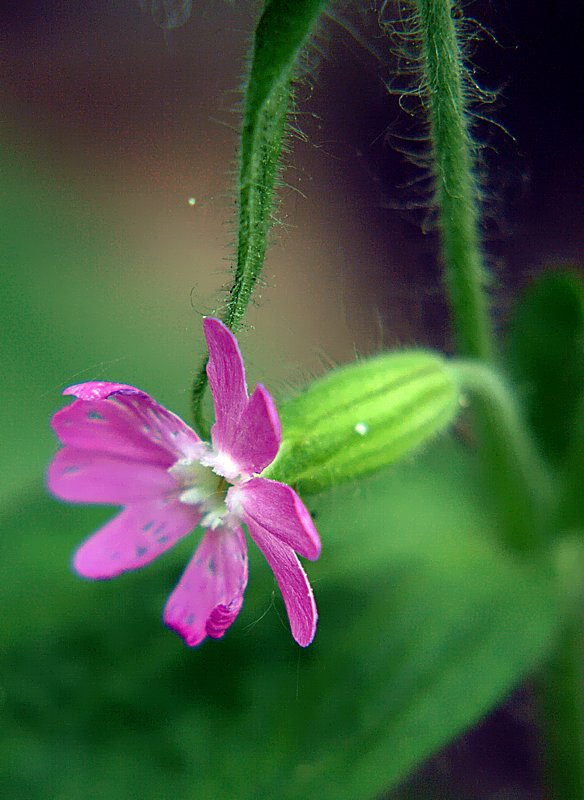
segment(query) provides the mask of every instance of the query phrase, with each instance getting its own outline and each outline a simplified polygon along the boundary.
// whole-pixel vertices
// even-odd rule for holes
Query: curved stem
[[[419,37],[423,94],[428,106],[430,133],[447,289],[459,353],[476,361],[454,366],[464,387],[470,389],[474,395],[473,408],[480,449],[500,519],[503,539],[511,549],[521,551],[533,549],[543,534],[539,502],[549,494],[549,483],[540,459],[517,409],[514,398],[495,373],[486,368],[485,363],[493,361],[495,350],[479,231],[480,194],[474,172],[475,151],[469,128],[469,99],[466,91],[463,37],[456,20],[454,0],[413,0],[415,10],[415,33]]]
[[[268,233],[273,223],[274,191],[279,175],[288,111],[292,95],[292,83],[299,57],[328,0],[264,0],[262,11],[256,28],[246,90],[240,141],[240,160],[237,193],[238,205],[237,255],[233,279],[222,319],[234,334],[238,330],[264,265]],[[208,432],[209,427],[202,410],[203,398],[207,384],[206,360],[195,375],[192,388],[192,403],[195,426],[201,436]]]
[[[505,544],[513,551],[530,551],[540,548],[543,543],[543,529],[553,496],[552,480],[523,420],[513,394],[494,369],[478,361],[452,361],[451,368],[455,379],[463,390],[471,393],[477,413],[476,418],[480,440],[489,444],[482,448],[483,461],[499,513]]]

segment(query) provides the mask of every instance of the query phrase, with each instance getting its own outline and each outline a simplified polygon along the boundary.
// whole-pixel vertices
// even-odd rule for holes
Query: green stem
[[[473,172],[474,150],[468,122],[468,105],[464,81],[465,67],[451,0],[414,0],[418,15],[417,23],[421,44],[421,61],[425,93],[429,108],[430,136],[431,140],[446,282],[459,352],[465,356],[490,360],[494,355],[493,336],[485,288],[486,278],[479,236],[479,189]]]
[[[452,361],[451,368],[454,376],[463,391],[468,391],[472,396],[479,436],[483,441],[487,440],[490,446],[483,448],[482,454],[488,481],[499,511],[505,544],[513,551],[531,551],[541,548],[544,541],[543,528],[548,520],[553,497],[553,488],[551,479],[523,420],[513,394],[494,369],[477,361]]]
[[[292,83],[299,58],[328,0],[264,0],[263,8],[255,33],[249,75],[246,88],[243,121],[241,132],[240,163],[238,183],[238,213],[237,256],[232,284],[230,288],[223,320],[234,333],[238,330],[262,270],[266,253],[268,233],[273,223],[274,189],[278,178],[288,110],[292,94]],[[208,434],[209,427],[202,410],[202,406],[207,380],[205,359],[195,376],[192,392],[194,425],[202,436]]]
[[[208,381],[206,369],[208,361],[207,354],[202,360],[201,364],[195,375],[192,388],[192,405],[193,421],[194,427],[203,440],[210,440],[210,425],[203,411],[203,398]]]
[[[469,129],[468,99],[465,87],[465,69],[462,39],[454,13],[454,0],[413,0],[417,13],[414,22],[421,46],[422,87],[428,108],[437,204],[439,209],[445,279],[458,348],[461,355],[477,360],[476,366],[467,365],[465,379],[470,381],[475,396],[473,405],[477,432],[482,457],[499,516],[501,533],[506,545],[513,550],[530,550],[537,546],[541,521],[538,514],[537,493],[533,491],[531,470],[540,462],[515,408],[514,398],[492,374],[481,370],[480,362],[492,362],[495,350],[479,231],[480,194],[474,172],[474,148]]]
[[[547,797],[551,800],[571,800],[584,797],[584,626],[581,612],[577,619],[573,620],[564,631],[553,657],[546,666],[537,687],[539,693],[544,752],[543,760],[546,767]]]
[[[469,129],[464,60],[451,0],[414,0],[422,49],[423,86],[429,109],[430,131],[447,289],[459,352],[478,361],[455,363],[453,368],[462,386],[473,393],[477,431],[487,474],[499,513],[504,543],[516,552],[536,551],[544,545],[553,500],[551,482],[518,410],[514,397],[497,375],[482,362],[493,361],[495,351],[479,232],[479,190],[473,170],[474,150]],[[549,796],[555,800],[575,800],[584,796],[584,627],[581,612],[566,628],[553,658],[545,669],[539,686],[545,741]]]

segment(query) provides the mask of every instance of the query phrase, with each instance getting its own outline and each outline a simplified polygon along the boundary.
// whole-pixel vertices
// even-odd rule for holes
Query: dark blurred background
[[[234,228],[231,202],[236,138],[228,126],[236,126],[242,61],[249,40],[254,4],[205,0],[194,4],[191,20],[177,30],[161,31],[148,11],[159,4],[134,0],[105,4],[92,0],[82,3],[3,3],[2,11],[4,142],[45,172],[55,168],[64,185],[72,182],[87,202],[118,219],[119,236],[141,245],[151,279],[181,284],[182,296],[192,293],[194,308],[207,312],[221,300],[220,284],[226,279]],[[280,296],[288,321],[302,312],[308,342],[316,342],[333,358],[344,358],[354,345],[361,351],[379,347],[381,337],[442,339],[445,334],[445,312],[437,288],[436,237],[419,231],[433,229],[427,194],[413,183],[423,175],[396,150],[408,145],[399,138],[417,130],[386,90],[396,61],[385,57],[390,46],[380,35],[369,2],[360,10],[347,3],[332,5],[308,60],[314,76],[300,85],[298,126],[308,141],[294,141],[280,215],[285,227],[274,234],[279,247],[269,258],[261,319],[281,319]],[[571,1],[551,10],[522,2],[505,3],[475,2],[464,5],[473,40],[470,55],[474,80],[497,95],[493,103],[478,106],[476,125],[486,189],[486,249],[501,303],[532,274],[551,262],[577,260],[582,250],[581,216],[584,175],[582,152],[582,85],[577,42],[583,24],[581,6]],[[292,342],[293,357],[311,358],[306,347]],[[298,305],[290,306],[290,297],[300,295]],[[326,335],[332,317],[335,335]]]
[[[2,509],[34,508],[54,443],[47,423],[64,385],[86,379],[108,379],[140,384],[177,412],[187,415],[190,371],[201,350],[200,315],[218,310],[228,278],[234,233],[233,192],[241,75],[257,4],[200,0],[185,26],[164,32],[138,1],[21,2],[0,6],[1,98],[0,156],[6,263],[2,265],[3,462]],[[393,63],[367,1],[363,10],[334,6],[307,58],[311,70],[298,87],[299,113],[293,122],[304,136],[295,135],[265,277],[243,337],[252,382],[258,377],[278,393],[335,363],[394,344],[450,344],[432,216],[415,166],[398,152],[415,125],[387,89]],[[494,122],[476,121],[487,191],[485,245],[496,291],[497,314],[501,328],[514,293],[544,266],[566,262],[582,264],[584,177],[581,62],[582,8],[574,2],[545,5],[516,0],[507,3],[475,2],[464,6],[477,39],[471,56],[477,82],[498,92],[494,104],[478,110]],[[92,644],[78,624],[67,656],[54,657],[51,630],[55,614],[75,616],[64,596],[56,601],[34,594],[34,576],[69,552],[80,537],[69,516],[55,513],[54,524],[67,531],[56,552],[49,541],[10,542],[12,571],[32,562],[33,601],[24,589],[10,589],[9,609],[32,603],[37,618],[21,650],[22,623],[7,621],[7,698],[22,697],[15,717],[37,722],[6,738],[22,757],[22,776],[36,752],[38,772],[55,770],[38,741],[47,707],[58,714],[59,692],[70,693],[88,678],[74,653],[109,665],[116,657],[118,642]],[[403,790],[403,797],[535,798],[537,782],[529,702],[521,693],[478,729],[435,760]],[[128,714],[124,701],[133,689],[122,681],[109,692],[110,709],[89,695],[77,718],[68,720],[67,766],[73,775],[60,797],[89,796],[74,755],[82,752],[77,730],[86,730],[85,748],[106,734],[108,715]],[[30,680],[39,651],[48,668],[62,671],[57,688]],[[193,675],[181,665],[159,706],[161,714]],[[34,777],[6,787],[10,798],[39,797]],[[204,656],[211,670],[224,669],[218,650]],[[155,616],[165,580],[147,605]],[[170,747],[168,769],[179,774],[182,768]],[[140,639],[123,645],[140,659]],[[139,731],[142,721],[132,716],[127,725]],[[116,591],[110,586],[103,601],[105,609]],[[129,590],[127,605],[139,602]]]

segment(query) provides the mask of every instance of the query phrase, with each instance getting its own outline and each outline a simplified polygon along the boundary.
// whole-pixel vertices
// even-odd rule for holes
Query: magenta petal
[[[60,498],[71,502],[90,503],[104,503],[124,505],[152,499],[177,490],[178,484],[165,468],[155,464],[139,462],[67,447],[57,453],[48,469],[48,484],[50,491]]]
[[[167,503],[162,500],[155,500],[126,508],[85,542],[77,551],[74,557],[74,568],[82,576],[93,579],[107,579],[129,570],[133,570],[143,566],[171,547],[181,538],[190,532],[199,523],[200,515],[194,507],[184,505],[177,501]]]
[[[149,436],[151,429],[147,430],[141,416],[116,402],[100,400],[77,400],[54,415],[52,422],[53,429],[63,445],[86,450],[157,464],[167,468],[175,462],[176,457],[160,444],[160,440],[155,441]]]
[[[71,395],[84,400],[96,400],[105,399],[115,393],[133,394],[148,397],[146,393],[141,390],[129,385],[99,381],[92,381],[70,386],[65,389],[62,393],[64,395]]]
[[[106,453],[117,454],[170,465],[180,458],[198,458],[202,445],[198,435],[177,416],[160,405],[146,393],[127,385],[97,382],[68,387],[63,394],[75,394],[83,399],[79,399],[53,416],[53,427],[63,444]]]
[[[246,385],[244,363],[236,339],[226,326],[215,318],[205,318],[204,327],[209,353],[207,372],[214,403],[215,415],[215,422],[212,428],[212,439],[215,450],[230,453],[232,444],[236,437],[240,418],[247,404],[248,398]]]
[[[259,477],[255,477],[229,490],[227,502],[230,509],[236,511],[238,506],[242,509],[242,517],[245,524],[258,526],[268,535],[275,537],[305,558],[315,560],[320,556],[321,544],[319,536],[308,511],[295,491],[288,485]]]
[[[236,437],[231,446],[228,454],[237,465],[241,472],[245,474],[259,473],[274,460],[279,448],[281,439],[281,426],[275,405],[270,395],[262,386],[258,385],[249,400],[241,416]]]
[[[203,451],[204,447],[198,435],[179,417],[159,404],[152,398],[146,394],[139,395],[119,394],[115,393],[107,402],[114,403],[127,411],[128,415],[132,418],[143,434],[152,444],[161,447],[178,459],[183,458],[197,459]]]
[[[189,646],[196,646],[207,636],[220,639],[239,613],[248,576],[247,550],[242,530],[238,528],[220,528],[206,533],[175,589],[169,598],[164,611],[164,622],[181,636]]]
[[[250,535],[262,552],[271,567],[283,597],[291,627],[292,634],[296,642],[303,647],[308,646],[314,638],[318,616],[313,594],[309,581],[293,550],[268,533],[261,527],[250,521],[248,527]]]

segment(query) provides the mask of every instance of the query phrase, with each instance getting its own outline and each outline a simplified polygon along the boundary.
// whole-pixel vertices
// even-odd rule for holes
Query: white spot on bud
[[[369,429],[367,424],[363,422],[358,422],[360,423],[355,424],[354,429],[357,434],[361,436],[365,436],[367,434]]]
[[[470,406],[470,400],[467,394],[461,393],[458,398],[458,402],[460,407],[462,408],[466,408]]]

